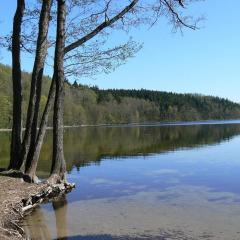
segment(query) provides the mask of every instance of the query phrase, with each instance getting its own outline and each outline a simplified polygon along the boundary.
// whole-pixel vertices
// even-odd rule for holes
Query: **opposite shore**
[[[206,120],[186,121],[167,121],[155,122],[131,123],[127,123],[109,124],[105,123],[99,124],[86,124],[67,126],[69,125],[64,126],[64,128],[73,128],[92,127],[132,127],[137,126],[135,127],[148,126],[182,126],[187,125],[185,126],[194,125],[209,125],[228,124],[240,124],[240,119],[235,119],[217,120],[213,119],[211,120]],[[0,128],[0,132],[11,132],[11,129],[7,128]],[[54,128],[50,127],[47,127],[47,130],[51,130]],[[24,127],[23,130],[25,130]]]

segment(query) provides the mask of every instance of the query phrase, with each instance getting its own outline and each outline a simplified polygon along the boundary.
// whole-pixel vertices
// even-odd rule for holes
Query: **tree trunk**
[[[48,99],[44,110],[39,128],[37,139],[33,149],[31,152],[29,151],[28,157],[32,160],[30,161],[27,160],[26,164],[25,173],[24,179],[29,182],[37,182],[38,180],[36,176],[36,171],[39,158],[41,149],[46,131],[47,130],[47,126],[48,116],[52,106],[55,95],[55,76],[53,75],[52,81],[49,92],[48,97]]]
[[[12,72],[13,94],[13,120],[12,127],[11,148],[9,169],[18,169],[20,165],[20,159],[22,139],[22,89],[21,70],[20,55],[21,33],[21,28],[22,22],[25,6],[25,0],[17,0],[17,8],[15,14],[13,23],[12,46]]]
[[[53,155],[52,160],[51,175],[48,182],[53,183],[64,182],[65,180],[66,165],[64,157],[63,142],[64,127],[63,125],[64,91],[64,57],[65,35],[65,25],[66,9],[65,0],[57,0],[58,7],[57,22],[57,29],[56,44],[54,64],[54,69],[56,89],[54,105],[53,128]]]
[[[27,116],[26,127],[23,143],[22,145],[21,160],[22,169],[23,169],[26,161],[29,150],[32,151],[35,144],[37,133],[37,126],[38,120],[39,106],[41,95],[41,90],[42,80],[47,51],[47,39],[50,17],[50,13],[52,2],[52,0],[47,0],[42,2],[42,6],[41,11],[39,23],[39,30],[37,42],[36,53],[33,70],[31,82],[30,98],[29,101]],[[31,157],[27,159],[31,162]]]

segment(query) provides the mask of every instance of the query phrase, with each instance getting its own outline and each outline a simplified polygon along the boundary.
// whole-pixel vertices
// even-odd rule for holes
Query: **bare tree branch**
[[[128,12],[137,4],[139,0],[134,0],[125,8],[118,14],[116,16],[109,20],[104,22],[91,32],[82,38],[71,44],[66,47],[65,48],[65,54],[74,49],[80,46],[95,36],[101,31],[105,28],[113,24],[120,19]]]

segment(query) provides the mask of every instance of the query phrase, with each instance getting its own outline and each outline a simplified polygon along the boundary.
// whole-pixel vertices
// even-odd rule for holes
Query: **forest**
[[[188,121],[197,120],[220,119],[235,119],[240,118],[240,105],[229,100],[217,97],[207,96],[196,94],[181,94],[147,90],[143,89],[139,90],[109,89],[104,91],[95,86],[91,87],[79,84],[76,80],[72,85],[69,81],[65,80],[64,124],[67,126],[86,124],[107,124],[130,123],[166,121]],[[0,128],[11,128],[12,104],[12,88],[11,75],[12,69],[8,66],[0,64]],[[31,74],[24,72],[22,73],[23,89],[23,121],[26,121],[26,117],[29,95]],[[43,112],[51,82],[50,77],[44,75],[43,80],[42,92],[40,104],[40,111]],[[48,126],[52,126],[51,120]]]

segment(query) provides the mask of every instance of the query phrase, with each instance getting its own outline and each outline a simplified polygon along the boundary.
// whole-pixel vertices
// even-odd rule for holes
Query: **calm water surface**
[[[166,239],[196,240],[200,239],[233,240],[240,240],[240,234],[240,122],[233,124],[213,124],[170,126],[98,127],[89,127],[74,129],[66,129],[65,134],[65,154],[67,162],[68,176],[69,182],[76,182],[76,189],[70,193],[38,208],[30,215],[25,218],[23,225],[30,239],[79,239],[85,240],[154,239]],[[37,174],[43,178],[47,176],[50,168],[51,150],[51,132],[49,132],[45,144]],[[0,167],[4,167],[8,160],[9,133],[0,133]]]

